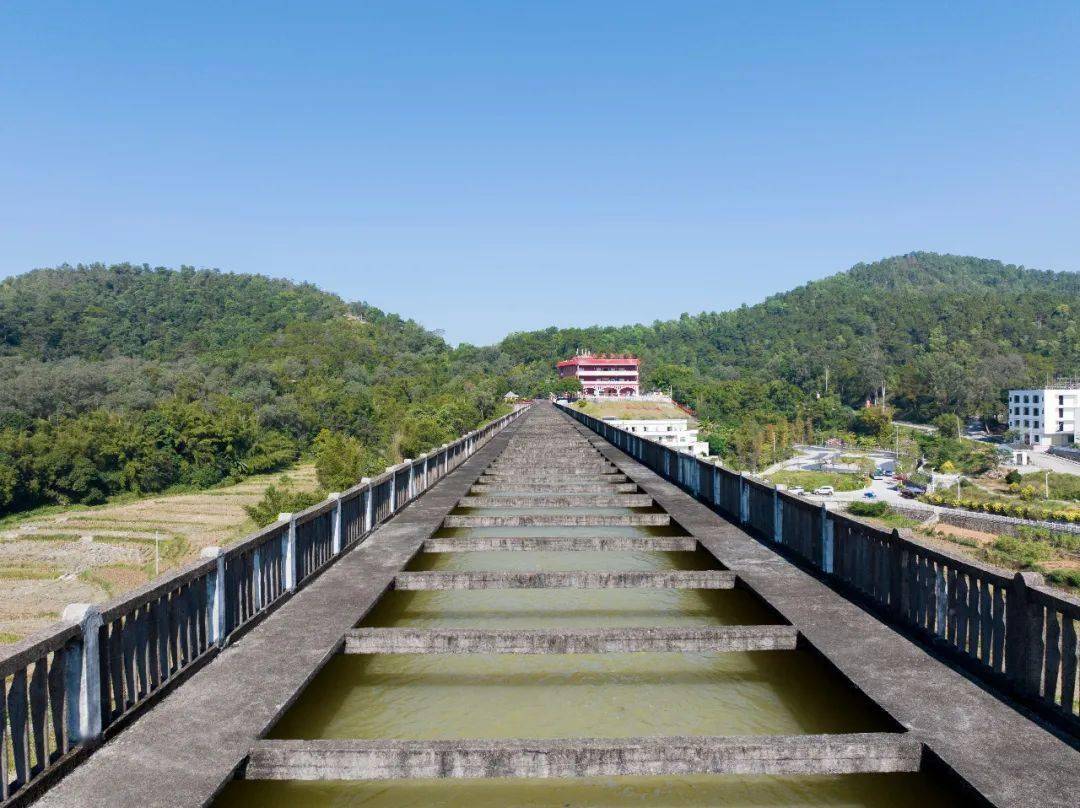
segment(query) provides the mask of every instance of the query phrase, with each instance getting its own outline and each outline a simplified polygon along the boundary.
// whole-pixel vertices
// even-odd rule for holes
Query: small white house
[[[687,418],[653,419],[619,419],[607,416],[604,421],[636,434],[698,457],[708,456],[709,451],[708,442],[698,440],[698,429],[689,429]]]
[[[1045,451],[1052,447],[1071,447],[1077,444],[1077,429],[1080,424],[1077,417],[1080,406],[1080,380],[1058,380],[1051,386],[1039,389],[1009,390],[1008,419],[1009,428],[1019,433],[1021,441],[1037,451]]]

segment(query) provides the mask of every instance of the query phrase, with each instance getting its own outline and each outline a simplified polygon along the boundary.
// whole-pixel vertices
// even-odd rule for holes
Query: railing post
[[[367,485],[367,497],[364,518],[364,525],[363,532],[365,535],[371,531],[373,525],[374,511],[374,488],[371,484],[371,479],[365,476],[361,481],[361,485]]]
[[[1006,677],[1021,692],[1031,695],[1038,695],[1041,688],[1043,660],[1043,610],[1032,603],[1028,592],[1030,588],[1043,585],[1044,581],[1040,574],[1032,572],[1016,572],[1006,599]]]
[[[403,462],[408,463],[408,474],[407,485],[405,490],[406,496],[406,502],[410,502],[415,495],[414,488],[415,477],[413,461],[412,459],[406,458]]]
[[[208,636],[208,640],[210,644],[222,645],[224,641],[225,629],[225,558],[220,547],[216,546],[203,547],[200,553],[201,557],[216,560],[215,571],[207,576]]]
[[[342,513],[341,492],[332,492],[327,495],[327,499],[334,501],[334,505],[333,514],[331,519],[332,525],[332,534],[331,538],[332,548],[332,554],[336,555],[340,554],[342,547]]]
[[[389,514],[392,515],[396,512],[397,504],[397,499],[396,472],[393,466],[388,466],[386,470],[390,475],[389,500]]]
[[[83,603],[67,605],[62,614],[62,620],[80,623],[81,639],[79,646],[80,653],[71,655],[70,661],[65,670],[65,688],[68,707],[67,722],[69,736],[79,744],[97,740],[102,734],[101,680],[99,644],[102,619],[97,606]]]
[[[780,495],[780,491],[777,486],[774,490],[773,501],[774,541],[777,543],[783,543],[782,509],[783,505]]]
[[[890,551],[888,555],[890,566],[890,581],[889,604],[891,612],[898,617],[902,615],[904,607],[903,589],[905,577],[907,573],[904,561],[904,552],[901,546],[901,538],[898,530],[894,528],[890,537]]]
[[[740,523],[744,525],[749,522],[749,486],[744,472],[740,472],[740,487],[739,491],[740,497],[740,504],[739,517]]]
[[[834,570],[834,561],[835,549],[834,545],[835,527],[834,523],[829,518],[829,514],[827,505],[824,501],[821,506],[821,533],[822,555],[822,568],[824,572],[831,574]]]
[[[254,578],[253,587],[253,593],[254,611],[257,612],[261,610],[264,604],[263,581],[263,573],[261,547],[256,547],[253,553],[253,574]]]
[[[279,521],[289,520],[288,528],[282,539],[282,553],[284,572],[284,589],[288,592],[295,591],[297,576],[296,533],[295,516],[291,513],[281,513],[278,517]]]

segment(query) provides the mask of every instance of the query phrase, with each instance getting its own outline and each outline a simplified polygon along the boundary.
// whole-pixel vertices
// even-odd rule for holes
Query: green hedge
[[[923,499],[930,504],[958,508],[971,511],[1038,521],[1055,521],[1073,524],[1080,524],[1080,510],[1053,510],[1025,503],[1015,503],[999,501],[987,501],[949,496],[941,494],[928,494]]]

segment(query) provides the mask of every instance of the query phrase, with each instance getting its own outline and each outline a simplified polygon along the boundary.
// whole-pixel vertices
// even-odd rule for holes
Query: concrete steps
[[[449,515],[444,519],[443,526],[449,528],[486,527],[527,527],[538,526],[542,527],[575,526],[597,527],[634,526],[670,526],[670,516],[665,513],[655,513],[612,515],[580,515],[553,513],[549,514],[506,515]]]
[[[905,734],[874,733],[826,735],[701,737],[645,737],[609,739],[403,740],[262,740],[253,747],[243,776],[248,779],[295,780],[375,780],[405,778],[586,777],[632,775],[730,774],[735,775],[791,775],[918,772],[923,753],[923,744]]]
[[[633,571],[611,572],[584,571],[427,571],[398,573],[393,584],[397,590],[434,590],[529,589],[622,589],[631,588],[654,589],[732,589],[735,584],[735,574],[725,570],[677,571]]]
[[[614,653],[718,653],[757,651],[793,650],[798,642],[795,627],[782,625],[755,625],[675,628],[641,627],[602,629],[429,629],[407,628],[358,628],[346,634],[344,652],[354,654],[395,653],[418,654],[581,654]]]
[[[534,507],[557,508],[580,507],[652,507],[653,499],[647,494],[571,494],[555,495],[539,493],[513,495],[493,496],[481,495],[464,497],[458,502],[458,507]]]
[[[465,537],[431,538],[426,541],[423,548],[425,552],[549,551],[619,551],[692,552],[697,549],[697,540],[691,537],[530,537],[496,536],[492,537]]]

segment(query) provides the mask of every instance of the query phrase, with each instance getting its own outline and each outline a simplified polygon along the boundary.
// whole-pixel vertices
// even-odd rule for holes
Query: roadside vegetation
[[[801,487],[808,491],[825,486],[831,486],[837,491],[855,491],[865,487],[869,483],[869,478],[861,474],[850,474],[814,471],[780,470],[768,476],[771,481],[791,488],[796,487]]]

